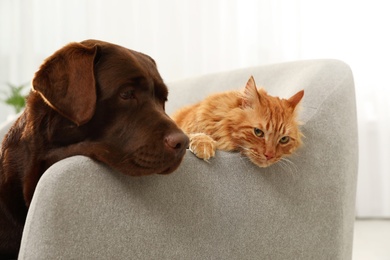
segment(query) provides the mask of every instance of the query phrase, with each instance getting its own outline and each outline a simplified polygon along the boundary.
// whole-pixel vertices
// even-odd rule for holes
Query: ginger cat
[[[206,161],[215,155],[215,149],[227,151],[238,151],[249,158],[252,162],[260,167],[267,167],[278,161],[284,156],[292,154],[301,144],[301,138],[302,134],[299,129],[299,124],[297,120],[297,107],[304,94],[304,90],[300,91],[288,99],[282,99],[268,95],[265,90],[256,88],[254,78],[250,77],[243,92],[237,91],[229,91],[211,95],[199,103],[182,108],[173,115],[173,119],[178,125],[190,138],[189,149],[198,157]]]

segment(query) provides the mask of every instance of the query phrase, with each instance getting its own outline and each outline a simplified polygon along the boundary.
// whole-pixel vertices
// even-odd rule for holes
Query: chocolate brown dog
[[[105,42],[94,40],[88,40],[80,43],[72,43],[59,50],[46,60],[33,79],[33,89],[29,95],[26,108],[5,137],[2,144],[0,154],[0,259],[13,258],[17,257],[26,215],[37,184],[41,176],[51,165],[60,160],[73,155],[84,155],[106,164],[127,175],[168,174],[175,170],[181,162],[188,144],[188,138],[165,113],[164,105],[167,100],[168,90],[157,70],[155,62],[147,55]]]

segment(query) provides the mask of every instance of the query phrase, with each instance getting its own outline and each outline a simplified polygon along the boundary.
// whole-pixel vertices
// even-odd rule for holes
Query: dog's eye
[[[135,98],[135,92],[132,88],[131,90],[127,90],[120,93],[120,97],[123,99],[128,100],[126,99],[131,99]]]

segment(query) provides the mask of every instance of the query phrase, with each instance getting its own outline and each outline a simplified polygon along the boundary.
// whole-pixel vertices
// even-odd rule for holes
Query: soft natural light
[[[340,59],[351,66],[355,79],[358,110],[360,157],[357,212],[358,216],[390,217],[390,118],[390,80],[388,76],[390,65],[390,36],[388,32],[390,23],[388,3],[384,0],[363,1],[341,0],[278,0],[272,1],[246,0],[208,0],[192,1],[170,0],[163,1],[155,0],[130,1],[122,0],[66,0],[1,0],[0,8],[0,90],[7,89],[6,83],[23,84],[31,80],[42,61],[56,50],[71,41],[79,41],[89,38],[95,38],[113,42],[151,55],[157,62],[161,73],[166,82],[203,74],[258,65],[304,59]],[[13,112],[10,107],[0,104],[0,122],[5,121]]]

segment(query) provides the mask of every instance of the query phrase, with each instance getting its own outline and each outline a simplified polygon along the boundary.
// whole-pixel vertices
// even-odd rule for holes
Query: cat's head
[[[236,139],[240,151],[249,158],[252,162],[261,167],[266,167],[278,161],[283,157],[292,154],[301,144],[301,140],[302,134],[299,129],[299,123],[297,120],[297,111],[298,105],[303,97],[304,91],[300,91],[288,99],[282,99],[268,95],[264,89],[258,89],[252,76],[248,81],[245,89],[242,94],[242,103],[240,109],[243,112],[241,117],[243,120],[238,124],[243,124],[235,131],[240,136]]]

